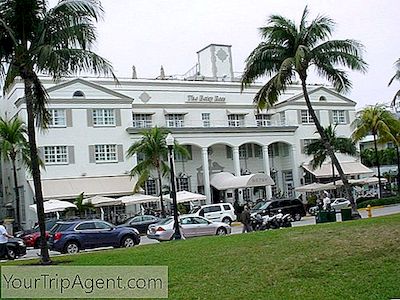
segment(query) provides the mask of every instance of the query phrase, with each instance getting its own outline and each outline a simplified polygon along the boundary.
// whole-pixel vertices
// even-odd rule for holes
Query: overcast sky
[[[352,38],[364,43],[365,49],[364,58],[369,65],[368,74],[351,73],[350,78],[353,83],[353,88],[347,96],[359,103],[358,108],[378,102],[390,101],[395,93],[400,87],[400,82],[396,82],[393,86],[387,87],[389,80],[394,73],[393,63],[400,57],[400,0],[316,0],[312,1],[290,0],[169,0],[101,0],[105,12],[105,18],[98,26],[99,35],[97,52],[111,61],[118,77],[130,77],[132,64],[136,66],[138,78],[155,78],[159,73],[160,65],[163,65],[167,75],[183,74],[197,63],[197,51],[211,43],[227,44],[232,45],[234,71],[243,72],[245,59],[261,40],[258,31],[259,27],[265,25],[268,17],[272,14],[279,14],[294,20],[298,23],[305,5],[309,7],[311,19],[318,14],[328,15],[337,23],[333,38],[338,39]],[[320,83],[324,80],[312,76],[309,83]]]

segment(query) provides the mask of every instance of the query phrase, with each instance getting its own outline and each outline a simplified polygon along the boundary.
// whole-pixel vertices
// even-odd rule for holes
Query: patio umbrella
[[[116,199],[119,200],[124,204],[126,205],[139,204],[159,201],[159,197],[137,193],[132,195],[126,196],[124,196],[122,197]]]
[[[194,201],[200,201],[205,200],[207,199],[205,195],[194,193],[186,191],[180,191],[176,193],[177,197],[177,203],[180,203]],[[172,201],[172,199],[169,194],[168,196],[165,196],[165,199]]]
[[[44,207],[44,213],[58,212],[63,211],[68,208],[75,208],[76,210],[77,206],[76,205],[72,203],[67,201],[55,200],[48,200],[43,203]],[[34,204],[29,206],[33,211],[37,212],[37,208],[36,204]]]
[[[295,188],[295,191],[300,192],[312,192],[326,190],[324,189],[330,188],[325,184],[319,183],[315,183],[316,182],[306,185]]]
[[[88,198],[87,198],[83,200],[84,205],[85,204],[90,203],[95,207],[111,206],[120,205],[122,204],[121,200],[120,200],[113,198],[101,196],[96,196]]]

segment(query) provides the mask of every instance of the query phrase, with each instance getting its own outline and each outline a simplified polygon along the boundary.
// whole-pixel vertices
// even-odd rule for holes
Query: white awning
[[[83,202],[84,204],[91,203],[94,207],[113,206],[117,205],[121,205],[123,203],[119,200],[114,198],[112,198],[101,196],[95,196],[93,197],[84,199]]]
[[[326,189],[326,184],[319,183],[315,183],[315,182],[310,184],[298,187],[295,188],[295,191],[300,192],[308,192],[321,191]]]
[[[233,189],[250,187],[275,185],[275,183],[269,175],[263,173],[249,174],[251,175],[235,176],[228,172],[221,172],[211,176],[210,180],[210,184],[216,188],[216,189],[221,190]]]
[[[159,201],[159,197],[137,193],[135,194],[121,197],[117,199],[126,205],[140,204],[144,203],[155,202]]]
[[[241,109],[227,109],[226,111],[227,115],[232,115],[234,114],[237,115],[235,114],[240,115],[246,115],[250,112],[247,112]]]
[[[43,205],[44,207],[44,213],[58,212],[63,211],[68,208],[75,208],[76,210],[77,206],[76,205],[72,203],[67,201],[53,200],[47,200],[49,201],[44,201]],[[35,204],[29,206],[31,210],[37,212],[37,205]]]
[[[138,110],[137,111],[134,107],[132,113],[135,114],[150,115],[156,114],[155,113],[155,111]]]
[[[194,193],[186,191],[180,191],[176,193],[177,195],[177,203],[181,203],[193,201],[193,202],[198,201],[206,200],[207,199],[205,195]],[[164,199],[172,201],[172,197],[170,195],[166,195]]]
[[[348,161],[344,162],[340,162],[340,164],[345,174],[351,176],[365,174],[372,174],[373,172],[372,170],[365,166],[361,163],[356,161]],[[314,170],[312,169],[311,165],[307,164],[303,164],[302,167],[306,170],[311,173],[318,178],[327,178],[332,177],[332,166],[330,162],[328,163],[324,163],[321,167]],[[335,175],[338,175],[338,172],[336,168],[334,168]]]
[[[189,112],[181,109],[165,109],[163,110],[164,114],[164,115],[175,114],[186,114]]]
[[[67,178],[63,179],[46,179],[42,180],[43,199],[74,199],[83,192],[85,196],[94,196],[98,195],[107,196],[120,196],[132,193],[136,180],[128,175],[122,176],[114,176],[92,177]],[[34,190],[33,181],[28,181],[33,191]]]

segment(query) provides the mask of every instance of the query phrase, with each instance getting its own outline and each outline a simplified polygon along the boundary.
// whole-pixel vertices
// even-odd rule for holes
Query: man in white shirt
[[[6,258],[7,256],[7,247],[6,247],[8,240],[8,238],[13,238],[13,236],[7,233],[5,226],[3,225],[4,221],[1,220],[0,223],[0,259]]]

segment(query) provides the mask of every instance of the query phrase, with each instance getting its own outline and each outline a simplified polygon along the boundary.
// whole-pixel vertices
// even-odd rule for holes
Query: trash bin
[[[336,214],[334,210],[326,211],[326,210],[318,211],[318,212],[316,216],[316,223],[323,223],[332,222],[336,222]]]
[[[345,209],[341,209],[341,215],[342,221],[345,221],[352,220],[352,213],[351,208],[343,208]]]
[[[328,218],[329,222],[336,222],[336,212],[335,210],[331,210],[329,211],[328,212]]]

